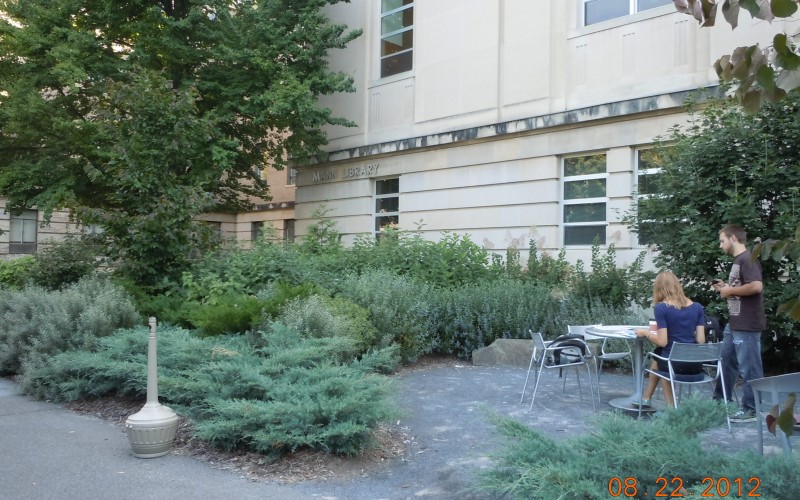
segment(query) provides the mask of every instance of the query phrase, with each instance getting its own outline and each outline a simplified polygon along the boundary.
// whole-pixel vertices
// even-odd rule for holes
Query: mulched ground
[[[190,456],[218,469],[236,471],[248,479],[290,483],[309,480],[322,480],[360,476],[366,476],[396,460],[407,460],[408,445],[414,441],[414,437],[404,428],[383,424],[374,431],[373,438],[375,445],[357,456],[351,457],[338,456],[319,451],[301,450],[272,461],[263,455],[246,451],[226,452],[214,448],[204,441],[194,438],[191,423],[182,416],[171,453]],[[65,407],[76,413],[95,416],[123,427],[128,417],[141,410],[144,401],[117,397],[103,397],[65,403]],[[393,377],[397,377],[407,373],[464,363],[464,361],[448,357],[426,356],[413,365],[401,368]]]

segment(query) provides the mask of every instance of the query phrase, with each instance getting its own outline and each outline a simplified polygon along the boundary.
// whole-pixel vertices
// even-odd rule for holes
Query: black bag
[[[551,361],[553,365],[567,364],[577,362],[588,355],[588,348],[582,335],[572,334],[559,336],[548,345],[548,349],[558,348],[552,354],[553,356]]]
[[[710,315],[706,313],[704,318],[705,322],[705,332],[706,342],[710,343],[715,342],[721,342],[723,337],[721,328],[720,327],[720,323],[718,318],[714,316]]]

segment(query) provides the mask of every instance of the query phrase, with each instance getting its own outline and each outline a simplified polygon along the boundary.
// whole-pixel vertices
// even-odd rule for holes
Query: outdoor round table
[[[584,331],[588,334],[600,337],[619,339],[629,341],[633,341],[633,370],[635,381],[634,393],[626,397],[616,398],[609,401],[609,404],[614,407],[625,410],[639,410],[636,404],[640,400],[643,388],[643,374],[644,338],[636,336],[635,333],[627,333],[639,329],[649,329],[649,326],[620,325],[596,325],[587,327]],[[653,407],[648,408],[646,407],[641,409],[643,412],[654,411]]]

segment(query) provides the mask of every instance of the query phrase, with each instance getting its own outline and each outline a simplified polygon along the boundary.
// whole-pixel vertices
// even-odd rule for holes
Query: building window
[[[661,169],[663,161],[663,157],[660,151],[655,149],[642,149],[637,151],[636,160],[637,173],[636,178],[636,194],[637,204],[663,192],[660,183]],[[637,227],[637,237],[639,245],[650,245],[653,241],[653,236],[657,229],[655,221],[645,220],[638,220]]]
[[[387,228],[396,228],[399,223],[399,178],[392,178],[388,179],[376,180],[375,185],[375,222],[374,229],[377,238]]]
[[[584,25],[589,25],[616,18],[622,17],[661,6],[673,4],[673,0],[583,0],[584,4]]]
[[[412,70],[413,42],[413,0],[381,0],[380,47],[380,76],[385,77]]]
[[[200,221],[208,230],[203,234],[201,236],[206,244],[212,242],[220,242],[222,238],[222,226],[221,222],[217,221]]]
[[[295,241],[295,219],[288,219],[284,221],[284,241],[291,243]]]
[[[251,223],[251,241],[256,242],[262,238],[264,225],[264,221],[255,221]]]
[[[287,178],[286,182],[288,186],[296,185],[297,171],[294,167],[288,166],[286,168],[287,174]]]
[[[10,214],[10,226],[9,249],[9,253],[24,253],[26,254],[35,253],[37,248],[37,237],[38,215],[37,211],[33,210],[25,210],[18,215]]]
[[[606,206],[607,202],[606,193],[606,153],[582,156],[563,158],[563,217],[564,245],[592,245],[597,237],[601,245],[606,244]]]

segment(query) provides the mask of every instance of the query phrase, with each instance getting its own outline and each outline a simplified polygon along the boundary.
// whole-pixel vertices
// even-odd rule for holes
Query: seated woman
[[[653,353],[668,358],[673,342],[690,343],[705,343],[705,335],[704,328],[705,322],[703,306],[687,298],[677,278],[671,271],[658,273],[653,286],[653,298],[657,328],[656,333],[643,329],[637,329],[636,335],[645,338],[658,346]],[[692,363],[684,363],[680,365],[673,365],[676,374],[697,374],[702,372],[702,364]],[[659,378],[650,376],[641,401],[642,406],[649,406],[651,398],[656,388]],[[673,394],[669,382],[662,379],[662,388],[667,405],[674,406]],[[666,361],[654,360],[650,369],[665,372],[669,371]]]

